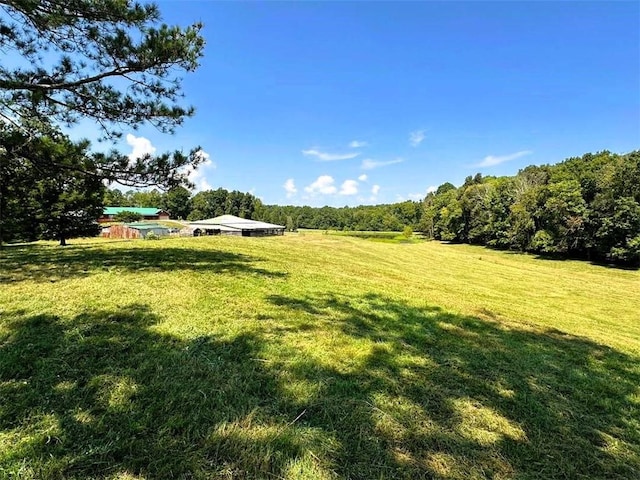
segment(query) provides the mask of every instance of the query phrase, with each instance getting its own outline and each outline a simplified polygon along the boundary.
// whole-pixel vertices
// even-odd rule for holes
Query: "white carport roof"
[[[284,229],[284,226],[246,219],[231,215],[223,215],[214,218],[190,222],[189,225],[193,228],[213,228],[227,231],[240,230],[255,230],[278,229]]]

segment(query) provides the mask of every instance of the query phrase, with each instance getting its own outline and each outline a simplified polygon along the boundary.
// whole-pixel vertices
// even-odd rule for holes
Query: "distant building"
[[[231,215],[224,215],[214,218],[190,222],[187,228],[194,236],[207,235],[219,235],[258,236],[283,235],[285,228],[284,226],[246,219]]]
[[[119,213],[126,211],[141,214],[144,220],[169,220],[169,213],[157,208],[123,207],[104,207],[103,214],[98,220],[101,223],[113,221],[113,218]]]
[[[170,234],[170,229],[160,224],[138,222],[140,223],[118,224],[103,228],[101,236],[109,238],[123,238],[128,239],[145,238],[150,233],[159,236],[164,236]]]

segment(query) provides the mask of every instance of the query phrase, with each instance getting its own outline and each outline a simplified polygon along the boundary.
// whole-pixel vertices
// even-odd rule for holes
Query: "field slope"
[[[640,272],[611,269],[582,262],[552,261],[469,246],[432,243],[397,244],[309,233],[261,239],[218,237],[121,242],[90,240],[62,248],[47,244],[8,247],[0,252],[0,478],[75,479],[237,478],[242,479],[469,479],[640,478]]]

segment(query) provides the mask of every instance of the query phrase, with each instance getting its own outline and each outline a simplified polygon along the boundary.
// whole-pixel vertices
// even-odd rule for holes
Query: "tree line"
[[[73,174],[73,165],[87,159],[86,145],[60,140],[56,142],[43,138],[38,145],[27,144],[54,164],[68,164],[71,171],[58,175],[56,169],[46,170],[47,162],[30,163],[28,150],[20,164],[0,163],[0,175],[8,181],[2,182],[0,236],[7,240],[34,240],[40,238],[60,238],[96,234],[96,220],[105,206],[155,207],[168,211],[172,218],[193,221],[226,214],[283,225],[291,232],[299,228],[365,231],[402,231],[406,226],[436,240],[484,245],[490,247],[566,257],[581,258],[631,265],[640,265],[640,151],[619,155],[606,151],[568,159],[556,165],[528,166],[513,176],[469,176],[459,188],[447,182],[420,202],[408,201],[391,204],[348,207],[322,207],[266,205],[252,194],[220,188],[194,193],[184,186],[174,186],[166,191],[106,189],[98,176],[87,175],[92,165],[84,165],[82,173]],[[19,135],[14,141],[21,145]]]
[[[420,224],[423,209],[420,202],[406,201],[400,203],[390,204],[336,207],[325,206],[317,208],[306,206],[289,206],[267,205],[258,210],[260,220],[283,225],[289,230],[294,230],[299,228],[365,231],[401,231],[407,226],[415,230]]]
[[[265,205],[253,195],[221,189],[198,193],[187,200],[188,190],[180,188],[183,219],[195,220],[226,214],[231,214],[286,226],[289,231],[299,228],[371,231],[402,231],[406,226],[423,233],[427,238],[556,256],[588,259],[636,266],[640,265],[640,150],[623,155],[604,151],[571,158],[554,165],[528,166],[513,176],[469,176],[459,188],[447,182],[420,202],[407,201],[393,204],[350,207],[321,207]],[[164,206],[173,214],[170,203],[160,203]]]
[[[289,230],[301,228],[370,231],[402,231],[406,226],[423,233],[427,238],[564,257],[581,258],[631,265],[640,265],[640,151],[620,155],[605,151],[568,159],[556,165],[528,166],[513,176],[469,176],[459,188],[447,182],[420,202],[407,201],[393,204],[336,208],[327,206],[322,207],[265,205],[251,194],[221,189],[199,192],[192,197],[187,189],[180,186],[163,195],[158,191],[121,193],[113,190],[109,195],[110,205],[153,206],[166,209],[175,217],[196,220],[227,214],[283,225]]]
[[[106,206],[154,207],[168,211],[172,218],[193,221],[229,214],[241,217],[285,226],[290,232],[299,228],[374,231],[399,231],[410,225],[414,230],[420,223],[423,208],[421,203],[410,201],[386,205],[343,207],[338,208],[326,206],[322,207],[266,205],[258,198],[251,194],[238,191],[231,191],[221,188],[199,192],[192,196],[190,191],[183,187],[176,187],[164,193],[156,189],[149,191],[139,191],[131,190],[124,192],[118,189],[107,190],[104,201]]]
[[[467,178],[459,189],[447,183],[425,198],[423,215],[420,229],[431,238],[556,256],[582,258],[623,264],[640,265],[640,151],[619,155],[605,151],[568,159],[556,165],[529,166],[514,176],[496,177],[484,177],[480,174]]]
[[[110,189],[105,192],[104,206],[127,207],[150,207],[159,208],[169,213],[172,219],[193,221],[229,214],[250,219],[256,219],[256,209],[262,208],[262,202],[252,194],[238,191],[228,191],[222,188],[198,192],[194,196],[190,190],[182,186],[177,186],[165,192],[155,189],[145,191],[137,190],[130,190],[123,192],[119,189]]]

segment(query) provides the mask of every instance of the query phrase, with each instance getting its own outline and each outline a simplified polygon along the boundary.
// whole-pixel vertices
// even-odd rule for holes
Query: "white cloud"
[[[364,141],[359,141],[355,140],[349,143],[349,147],[354,148],[359,148],[368,146],[368,143]]]
[[[196,154],[202,160],[196,170],[190,167],[186,171],[189,181],[195,185],[195,191],[202,191],[211,190],[212,188],[206,177],[207,170],[211,170],[216,168],[216,164],[211,159],[210,154],[203,150],[199,150]]]
[[[286,192],[286,197],[289,198],[293,197],[297,192],[297,188],[295,187],[294,178],[289,178],[291,179],[287,179],[283,186]]]
[[[339,194],[342,195],[354,195],[358,193],[358,182],[354,180],[345,180],[341,186],[341,188]]]
[[[411,146],[416,147],[422,143],[422,142],[425,138],[425,131],[423,130],[419,130],[411,132],[410,131],[409,137],[409,141],[411,145]]]
[[[335,194],[337,190],[334,184],[334,180],[331,176],[327,175],[322,175],[317,178],[313,183],[305,187],[305,191],[311,194],[315,194],[319,193],[324,194]]]
[[[368,202],[373,203],[375,203],[377,200],[377,196],[379,192],[381,187],[380,186],[376,184],[377,185],[373,185],[371,189],[371,195],[368,199]]]
[[[361,174],[358,178],[358,180],[363,182],[367,181],[368,177],[366,174]]]
[[[132,152],[128,156],[131,161],[135,160],[144,156],[148,154],[153,155],[157,149],[151,144],[151,141],[144,137],[137,137],[131,134],[127,134],[126,139],[127,144],[132,147]]]
[[[212,190],[213,188],[208,182],[206,178],[202,178],[195,184],[196,186],[195,190],[198,191],[205,191]]]
[[[407,195],[408,198],[414,200],[420,200],[424,198],[430,193],[438,191],[436,186],[430,186],[426,189],[426,193],[411,193]]]
[[[390,161],[377,161],[370,159],[364,159],[361,165],[361,168],[365,170],[369,170],[377,168],[394,164],[400,163],[404,161],[402,158],[398,158]]]
[[[319,151],[318,149],[313,148],[302,151],[303,155],[316,157],[320,161],[335,161],[351,159],[356,157],[361,154],[358,152],[349,153],[341,154],[333,154]]]
[[[475,166],[479,167],[488,167],[498,165],[502,163],[510,161],[533,153],[532,151],[527,150],[501,156],[496,156],[490,155],[485,157],[482,162],[481,162]]]

